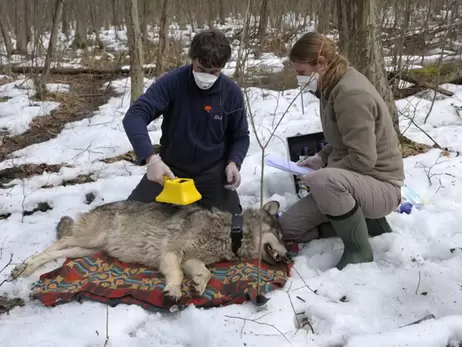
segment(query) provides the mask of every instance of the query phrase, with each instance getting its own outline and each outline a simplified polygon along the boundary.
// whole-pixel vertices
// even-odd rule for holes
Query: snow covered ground
[[[293,276],[283,290],[273,292],[265,309],[261,312],[251,303],[207,310],[190,307],[182,312],[171,314],[152,314],[139,307],[122,305],[108,309],[109,346],[170,346],[174,347],[299,346],[343,346],[354,347],[387,346],[459,346],[450,341],[462,341],[462,213],[462,158],[458,153],[462,148],[462,140],[457,137],[462,129],[462,118],[454,106],[462,106],[462,86],[444,85],[456,93],[453,97],[435,101],[426,125],[422,123],[432,103],[426,99],[413,97],[396,102],[402,112],[401,127],[411,139],[433,144],[423,132],[409,122],[410,118],[437,142],[451,151],[448,156],[437,150],[405,159],[406,183],[421,195],[425,203],[421,210],[414,210],[410,215],[393,213],[387,217],[395,232],[371,239],[376,262],[348,267],[342,271],[332,268],[341,256],[342,244],[338,239],[316,240],[305,246],[296,260]],[[2,270],[12,252],[15,264],[52,243],[55,237],[54,226],[63,214],[74,215],[106,202],[125,199],[140,179],[145,169],[126,162],[105,163],[100,160],[132,150],[120,123],[129,105],[130,79],[122,79],[111,83],[122,96],[112,98],[90,118],[67,124],[56,138],[13,152],[14,159],[1,162],[0,169],[28,163],[69,164],[58,172],[12,181],[12,186],[0,191],[0,214],[12,213],[8,219],[0,221],[0,243],[3,253],[0,264]],[[61,265],[62,260],[47,264],[29,278],[2,284],[0,292],[24,298],[27,305],[0,316],[0,346],[5,347],[27,346],[44,347],[57,345],[76,346],[104,346],[107,305],[88,301],[70,303],[54,308],[44,308],[39,302],[28,300],[29,286],[40,274]],[[23,80],[0,86],[0,96],[9,99],[0,103],[0,127],[19,133],[26,129],[31,119],[58,106],[52,103],[42,103],[31,110],[28,98],[32,87]],[[268,154],[286,155],[285,138],[293,135],[320,131],[318,101],[309,94],[304,94],[304,114],[299,97],[293,104],[266,150]],[[260,137],[267,137],[298,91],[293,89],[282,92],[252,88],[247,90]],[[239,191],[243,206],[258,204],[261,154],[253,133],[250,148],[241,172],[243,181]],[[283,210],[296,201],[290,175],[266,166],[264,199],[279,199]],[[83,174],[91,174],[96,182],[78,185],[59,186],[63,181]],[[23,217],[21,212],[35,208],[39,202],[47,202],[53,209]],[[160,121],[149,126],[152,142],[160,138]],[[85,202],[85,194],[92,192],[97,197],[89,206]],[[431,314],[435,317],[418,324],[402,327]],[[308,326],[297,328],[306,316],[315,333]],[[282,62],[271,56],[271,65],[277,67]],[[0,276],[0,282],[7,277],[11,265]],[[12,118],[8,115],[20,113],[20,117]],[[16,88],[21,82],[24,89]]]

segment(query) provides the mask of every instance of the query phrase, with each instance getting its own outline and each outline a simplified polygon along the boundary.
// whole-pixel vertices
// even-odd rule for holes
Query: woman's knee
[[[350,172],[344,172],[345,170],[333,168],[325,168],[312,173],[307,177],[306,182],[320,211],[327,215],[340,215],[348,212],[354,207],[355,203],[354,199],[349,188],[351,182],[347,177]]]

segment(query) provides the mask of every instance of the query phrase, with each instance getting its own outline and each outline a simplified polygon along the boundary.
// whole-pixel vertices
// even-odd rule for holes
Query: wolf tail
[[[57,225],[56,230],[57,238],[58,240],[65,236],[71,236],[72,234],[72,228],[74,224],[74,220],[71,217],[65,216],[60,219],[60,220]]]

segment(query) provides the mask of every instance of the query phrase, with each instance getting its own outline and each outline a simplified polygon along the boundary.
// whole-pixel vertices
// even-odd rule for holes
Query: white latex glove
[[[147,162],[147,178],[151,181],[156,182],[163,186],[164,184],[164,176],[169,176],[167,177],[171,179],[175,179],[175,176],[168,166],[162,161],[159,155],[152,155]]]
[[[314,170],[317,170],[323,167],[324,165],[324,163],[320,156],[317,153],[313,156],[311,156],[305,159],[297,161],[297,165],[304,167],[307,167]]]
[[[235,190],[239,187],[241,180],[240,172],[239,171],[235,163],[234,162],[230,162],[225,169],[225,173],[227,180],[228,184],[224,186],[226,187],[224,188],[231,190]]]

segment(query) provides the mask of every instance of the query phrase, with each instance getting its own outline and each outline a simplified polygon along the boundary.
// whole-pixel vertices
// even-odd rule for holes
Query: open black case
[[[314,155],[324,147],[326,143],[323,132],[316,132],[318,133],[304,134],[299,134],[286,138],[288,151],[288,155],[293,162],[296,162],[304,157]],[[293,174],[293,180],[295,189],[295,193],[301,198],[304,194],[305,195],[309,192],[309,188],[302,186],[297,180],[297,176]]]

